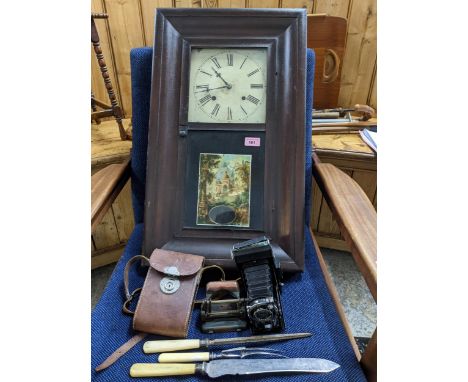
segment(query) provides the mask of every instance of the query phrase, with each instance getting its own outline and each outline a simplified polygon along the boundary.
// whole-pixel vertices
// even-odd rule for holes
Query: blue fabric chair
[[[311,139],[311,118],[315,56],[313,51],[308,49],[307,56],[306,174],[306,221],[304,226],[306,242],[305,272],[286,277],[282,295],[286,327],[286,332],[312,332],[313,336],[305,339],[269,344],[268,346],[282,351],[291,357],[317,357],[331,360],[340,364],[340,368],[328,374],[277,376],[267,376],[254,379],[269,381],[366,381],[365,377],[342,325],[324,280],[308,228],[311,193],[312,160]],[[132,327],[132,318],[123,314],[121,308],[124,299],[123,280],[123,272],[126,262],[133,256],[141,253],[143,234],[143,214],[149,110],[152,58],[152,48],[139,48],[131,51],[133,113],[133,144],[131,164],[131,170],[133,205],[136,225],[123,254],[114,271],[102,296],[92,313],[92,380],[98,382],[110,381],[114,382],[133,380],[129,375],[131,364],[139,362],[156,362],[156,355],[145,355],[142,350],[142,343],[139,343],[113,365],[98,373],[93,369],[133,335]],[[208,336],[199,332],[198,325],[199,316],[196,309],[192,317],[188,338],[200,338]],[[132,289],[143,284],[145,273],[140,269],[134,269],[130,276],[130,285]],[[189,376],[160,379],[166,381],[195,381],[200,377]],[[217,337],[231,337],[237,334],[218,334]],[[237,335],[250,335],[248,331]]]

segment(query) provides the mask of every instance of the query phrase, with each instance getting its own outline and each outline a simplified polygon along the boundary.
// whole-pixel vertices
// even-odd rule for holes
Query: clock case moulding
[[[143,252],[148,257],[156,247],[206,256],[206,264],[217,264],[229,269],[236,268],[229,251],[234,243],[262,235],[270,236],[274,254],[281,262],[284,271],[300,271],[304,267],[305,119],[306,32],[306,9],[157,9],[156,16],[148,143]],[[227,132],[252,136],[257,132],[264,137],[261,142],[264,147],[263,194],[263,229],[200,227],[187,226],[184,222],[187,162],[187,136],[198,131]],[[187,123],[191,48],[267,48],[267,69],[266,120],[264,124],[220,123]]]

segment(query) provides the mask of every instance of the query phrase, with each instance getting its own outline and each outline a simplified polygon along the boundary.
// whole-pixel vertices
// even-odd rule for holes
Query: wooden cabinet
[[[312,141],[314,149],[322,162],[333,164],[348,174],[359,184],[375,207],[377,209],[377,156],[362,140],[358,132],[351,133],[329,134],[319,134],[313,135]],[[337,223],[333,218],[332,214],[317,185],[313,181],[311,216],[311,225],[319,245],[323,247],[341,250],[349,251],[348,247],[341,237]]]

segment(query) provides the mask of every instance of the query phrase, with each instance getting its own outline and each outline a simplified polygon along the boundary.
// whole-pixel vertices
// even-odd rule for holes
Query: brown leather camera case
[[[200,279],[204,258],[205,257],[159,249],[155,249],[149,260],[150,265],[135,312],[133,323],[133,328],[138,331],[174,337],[186,337],[194,300]]]

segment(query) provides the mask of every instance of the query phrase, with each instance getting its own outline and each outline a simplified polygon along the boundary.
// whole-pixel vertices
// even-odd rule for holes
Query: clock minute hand
[[[222,80],[225,84],[228,89],[229,89],[233,86],[232,85],[225,81],[219,72],[218,72],[212,67],[211,67],[214,72],[215,72],[216,76]]]

